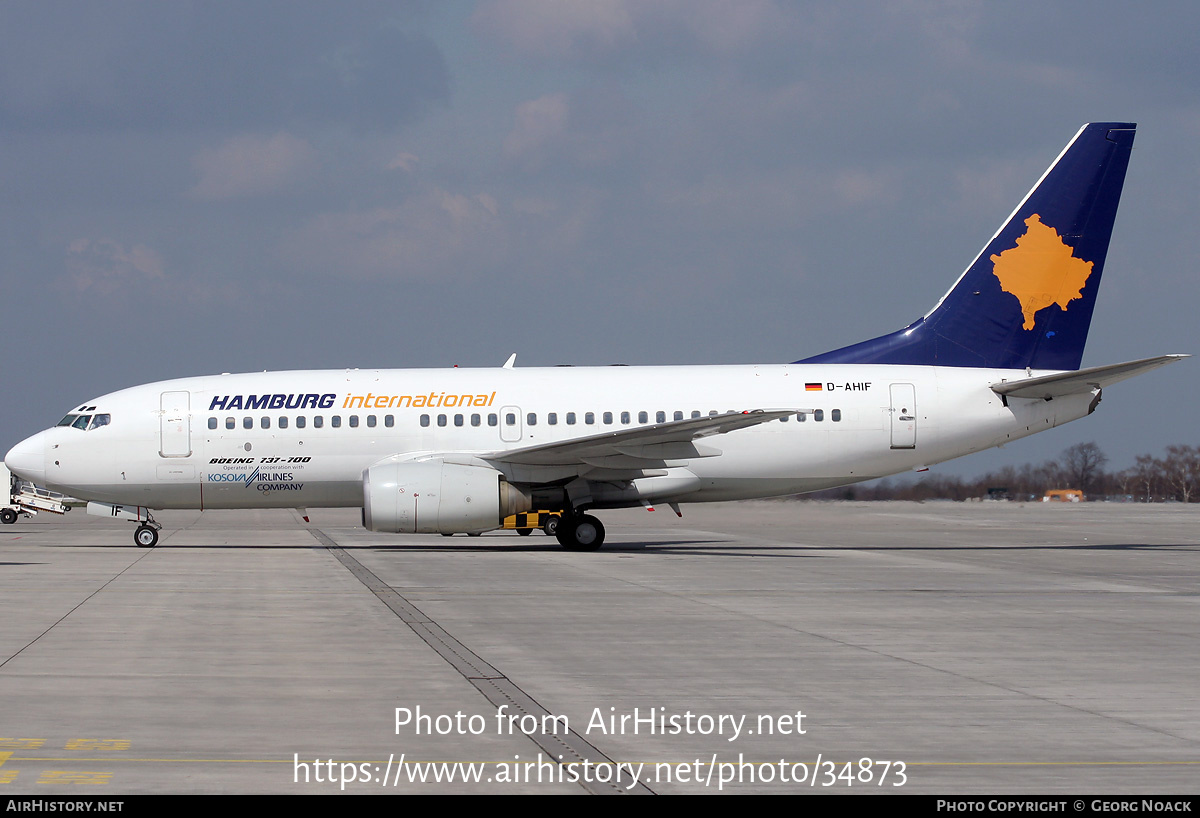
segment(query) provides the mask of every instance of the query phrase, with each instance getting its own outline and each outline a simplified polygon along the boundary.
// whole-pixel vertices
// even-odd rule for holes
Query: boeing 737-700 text
[[[1095,409],[1106,386],[1186,356],[1171,355],[1079,370],[1135,131],[1131,123],[1092,123],[1082,128],[947,293],[928,314],[895,333],[789,364],[666,367],[514,368],[512,359],[497,369],[301,371],[192,377],[125,389],[83,402],[55,426],[20,442],[6,454],[7,467],[24,479],[89,501],[88,512],[139,522],[134,542],[149,548],[159,540],[151,509],[361,507],[366,528],[394,533],[476,533],[498,528],[507,516],[535,509],[561,511],[556,537],[569,550],[592,550],[603,544],[604,527],[588,510],[637,506],[758,498],[808,492],[916,469],[1014,440],[1085,416]]]

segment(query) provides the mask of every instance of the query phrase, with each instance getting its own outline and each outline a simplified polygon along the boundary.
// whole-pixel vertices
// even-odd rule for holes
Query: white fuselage
[[[384,458],[425,453],[479,456],[713,413],[792,409],[805,413],[702,439],[704,456],[664,461],[664,469],[683,468],[700,480],[682,484],[665,480],[656,501],[704,502],[802,493],[907,471],[994,446],[1084,416],[1094,396],[1086,394],[1052,400],[1001,399],[988,386],[1047,373],[946,367],[878,365],[748,365],[738,366],[302,371],[193,377],[131,388],[96,398],[72,412],[75,416],[109,415],[105,425],[88,429],[62,425],[37,434],[15,449],[10,466],[39,483],[82,499],[152,508],[221,508],[363,506],[363,471]],[[622,466],[619,458],[573,466],[497,466],[510,482],[545,484],[581,477],[601,480]],[[617,500],[595,506],[636,504]]]

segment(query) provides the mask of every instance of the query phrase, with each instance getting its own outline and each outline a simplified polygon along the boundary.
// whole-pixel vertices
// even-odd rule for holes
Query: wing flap
[[[578,464],[648,462],[720,455],[719,450],[693,444],[695,440],[766,423],[804,410],[786,409],[782,410],[757,410],[696,418],[622,429],[590,436],[481,455],[484,459],[494,462],[518,465],[571,465]]]

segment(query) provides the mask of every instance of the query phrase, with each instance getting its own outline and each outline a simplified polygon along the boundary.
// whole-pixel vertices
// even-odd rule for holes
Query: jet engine
[[[452,464],[437,460],[420,462],[384,462],[373,465],[364,472],[364,524],[369,530],[392,533],[448,533],[478,532],[498,528],[507,516],[528,511],[533,507],[528,493],[509,484],[499,471],[483,466]]]

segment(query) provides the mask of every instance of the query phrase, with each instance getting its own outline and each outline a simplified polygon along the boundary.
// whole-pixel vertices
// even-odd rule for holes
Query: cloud
[[[64,274],[55,282],[58,289],[87,300],[106,300],[106,309],[118,311],[132,304],[147,304],[200,307],[213,304],[236,305],[245,303],[246,282],[223,279],[218,276],[198,274],[181,275],[176,271],[170,273],[161,253],[143,244],[129,246],[110,238],[81,238],[73,239],[67,246]]]
[[[765,36],[773,36],[785,16],[773,0],[660,0],[650,3],[625,0],[490,0],[479,7],[472,19],[478,34],[499,40],[520,55],[538,58],[591,58],[640,48],[650,54],[668,44],[684,42],[702,53],[725,53],[748,49]]]
[[[638,143],[637,110],[623,94],[607,89],[586,89],[569,95],[562,93],[550,94],[517,104],[514,114],[514,125],[503,141],[503,155],[525,171],[607,169],[628,162]],[[581,178],[576,176],[573,183],[578,183]]]
[[[568,106],[566,95],[561,93],[545,96],[522,103],[516,108],[516,124],[504,141],[504,154],[510,157],[517,157],[536,151],[548,142],[562,135],[567,128]]]
[[[848,168],[837,173],[832,184],[833,190],[842,204],[852,207],[858,207],[866,205],[879,206],[892,206],[899,198],[901,180],[899,172],[894,169],[883,169],[869,170],[862,168]]]
[[[200,182],[191,190],[191,195],[202,200],[219,200],[259,195],[276,191],[301,178],[310,171],[315,162],[316,152],[307,141],[282,132],[270,137],[245,135],[230,138],[220,148],[203,150],[192,158],[192,164],[200,176]]]
[[[388,170],[401,170],[410,174],[414,172],[420,160],[416,155],[405,152],[397,153],[386,165]]]
[[[133,291],[150,283],[162,282],[165,278],[164,263],[160,254],[144,245],[137,244],[127,248],[117,241],[106,238],[96,239],[78,238],[68,244],[66,261],[67,273],[65,283],[67,288],[78,293],[107,295],[120,291]]]
[[[582,52],[608,52],[631,42],[635,37],[633,13],[624,0],[585,0],[573,2],[558,0],[494,0],[481,6],[472,18],[478,32],[499,38],[521,53],[542,57],[557,57],[574,56]]]
[[[431,109],[450,100],[449,72],[443,54],[430,37],[415,29],[424,14],[414,4],[368,3],[333,4],[316,0],[264,0],[257,2],[158,3],[137,1],[78,5],[68,11],[53,3],[0,3],[0,118],[8,128],[143,131],[202,128],[233,131],[327,123],[370,133],[418,121]]]
[[[443,277],[467,280],[494,269],[507,254],[508,239],[499,203],[489,194],[464,195],[433,188],[396,206],[321,214],[285,237],[280,250],[284,259],[298,268],[324,275],[353,278],[413,280]]]
[[[768,0],[708,0],[698,3],[688,0],[676,0],[662,5],[651,4],[649,8],[670,14],[701,44],[710,50],[719,53],[732,52],[751,47],[777,29],[782,20],[782,15],[775,3]]]

